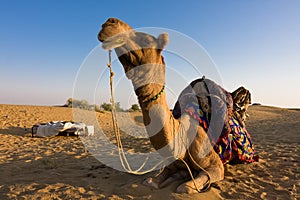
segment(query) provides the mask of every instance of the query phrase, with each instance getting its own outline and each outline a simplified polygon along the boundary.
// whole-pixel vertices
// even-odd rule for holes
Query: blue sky
[[[250,89],[253,97],[253,102],[283,107],[300,107],[300,93],[298,87],[300,83],[300,11],[300,1],[295,0],[239,1],[167,1],[136,1],[66,1],[0,0],[0,81],[0,104],[62,105],[72,95],[74,83],[79,69],[84,60],[99,43],[96,36],[102,24],[110,17],[117,17],[130,24],[133,28],[150,27],[160,27],[175,30],[189,36],[204,47],[216,65],[222,79],[222,86],[231,91],[242,85]],[[108,98],[104,90],[101,94],[104,98],[95,100],[100,104]],[[102,86],[100,84],[97,90],[101,90]],[[166,59],[167,63],[175,63]],[[123,101],[122,96],[118,101]],[[103,61],[104,66],[107,61]]]

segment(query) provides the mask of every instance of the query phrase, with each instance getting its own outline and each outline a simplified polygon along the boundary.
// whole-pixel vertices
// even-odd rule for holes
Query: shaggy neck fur
[[[155,149],[159,149],[167,145],[173,138],[178,130],[179,124],[175,119],[172,114],[168,107],[166,99],[166,93],[164,92],[155,100],[151,102],[147,101],[161,91],[161,85],[156,85],[150,84],[139,89],[136,93],[139,99],[139,103],[142,110],[143,116],[143,120],[147,130],[147,132],[150,137],[151,142]]]

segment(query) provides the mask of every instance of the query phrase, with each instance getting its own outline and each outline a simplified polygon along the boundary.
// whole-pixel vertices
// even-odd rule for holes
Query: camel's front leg
[[[176,161],[174,162],[163,169],[163,171],[159,173],[152,177],[147,178],[143,183],[144,185],[152,187],[158,189],[165,186],[172,181],[169,180],[174,180],[179,178],[176,176],[180,176],[180,174],[173,176],[177,171],[178,173],[178,166],[177,168],[178,162],[179,161]]]
[[[175,170],[173,169],[168,166],[164,168],[162,172],[159,173],[152,177],[150,177],[144,180],[143,184],[147,186],[148,186],[152,187],[156,189],[159,189],[161,184],[162,183],[166,180],[174,173],[175,173]]]
[[[182,184],[177,188],[177,192],[180,193],[188,193],[188,194],[200,192],[206,187],[208,183],[213,183],[218,181],[223,180],[224,176],[224,170],[223,165],[213,165],[206,169],[206,172],[202,171],[194,178],[194,182],[193,180],[191,180]],[[208,176],[209,173],[209,178]]]

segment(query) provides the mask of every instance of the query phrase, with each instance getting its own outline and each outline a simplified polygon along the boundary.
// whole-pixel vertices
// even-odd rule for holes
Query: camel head
[[[160,34],[157,38],[153,36],[146,33],[138,32],[134,31],[129,25],[122,21],[116,18],[109,18],[102,26],[102,28],[99,33],[98,36],[99,41],[102,42],[102,47],[107,50],[110,49],[115,49],[118,57],[125,71],[127,77],[132,80],[136,87],[141,86],[146,82],[164,82],[165,69],[165,65],[163,57],[161,53],[164,48],[168,42],[168,34],[166,33]],[[158,80],[151,80],[154,78]]]
[[[102,26],[102,28],[98,35],[98,40],[102,42],[102,47],[107,50],[109,49],[113,49],[118,47],[124,45],[129,38],[130,37],[130,33],[132,33],[132,29],[129,25],[122,21],[116,18],[109,18]]]

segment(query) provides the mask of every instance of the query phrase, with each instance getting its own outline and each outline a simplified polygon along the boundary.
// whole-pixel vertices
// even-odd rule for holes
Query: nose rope
[[[132,170],[132,169],[125,154],[121,139],[120,131],[119,126],[117,120],[116,110],[114,98],[113,81],[113,79],[114,73],[112,69],[111,58],[111,50],[109,50],[109,55],[107,67],[108,65],[110,72],[110,87],[111,97],[110,101],[112,105],[112,112],[111,110],[112,115],[113,127],[115,134],[118,147],[118,149],[120,161],[124,170],[129,173],[137,175],[141,175],[154,171],[157,167],[161,165],[167,160],[171,158],[172,157],[168,157],[163,160],[159,162],[150,169],[149,170],[141,171],[144,167],[149,159],[149,157],[147,157],[142,165],[136,170]]]

